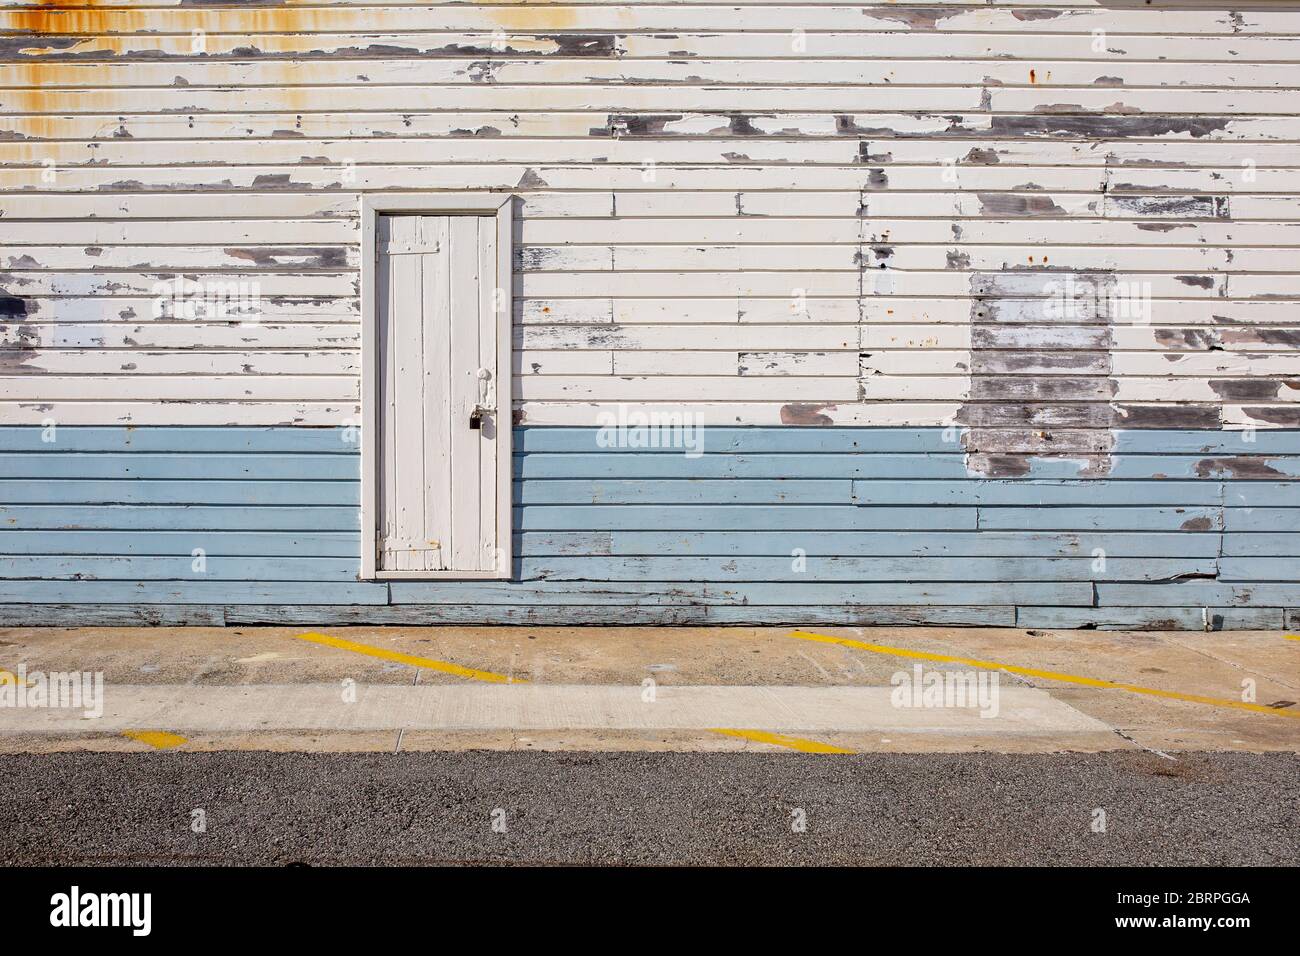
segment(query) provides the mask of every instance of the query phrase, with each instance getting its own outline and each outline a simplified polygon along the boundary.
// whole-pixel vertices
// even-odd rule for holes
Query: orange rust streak
[[[84,69],[60,60],[42,58],[44,52],[62,52],[37,38],[51,36],[88,35],[78,49],[121,51],[138,46],[161,46],[183,52],[189,37],[162,37],[144,32],[168,24],[176,30],[176,13],[181,13],[184,25],[219,33],[218,26],[225,21],[237,23],[249,33],[308,35],[330,22],[332,11],[292,9],[154,11],[100,6],[100,0],[85,0],[70,4],[65,0],[37,0],[40,6],[0,11],[0,28],[33,34],[29,62],[6,64],[7,86],[20,87],[0,93],[5,112],[35,114],[57,111],[49,91],[60,88],[77,89],[84,81]],[[74,99],[82,109],[114,109],[119,93],[113,88],[77,92]],[[286,71],[284,86],[271,97],[286,110],[298,110],[305,91],[294,88],[292,76]],[[28,127],[39,138],[49,138],[54,128],[38,122]],[[121,34],[145,34],[140,43]],[[287,45],[291,47],[302,41],[291,36]],[[270,63],[265,67],[274,73],[277,65]],[[58,97],[66,104],[68,95]]]
[[[39,115],[11,117],[4,121],[0,128],[19,137],[18,143],[25,139],[35,141],[57,139],[72,138],[75,127],[73,118],[65,116]],[[42,151],[31,158],[38,160],[44,159],[48,154]]]
[[[189,34],[192,30],[203,30],[210,33],[259,32],[286,33],[328,30],[332,23],[355,21],[355,14],[330,9],[224,8],[173,8],[158,10],[141,10],[124,7],[98,6],[98,0],[88,0],[83,4],[69,4],[53,0],[38,0],[40,6],[0,10],[0,29],[44,35],[90,35],[144,33],[148,32]]]
[[[502,26],[515,30],[561,30],[574,26],[577,21],[577,10],[570,6],[560,6],[544,2],[540,2],[520,7],[484,6],[480,8],[488,13],[490,17]]]
[[[37,88],[0,91],[0,112],[7,116],[15,114],[69,113],[74,103],[77,110],[107,112],[116,109],[120,102],[120,91],[113,89],[79,90],[68,92]],[[46,75],[45,83],[47,87],[56,84]],[[29,120],[35,117],[24,117]]]
[[[144,21],[139,12],[97,8],[98,0],[83,0],[80,10],[56,9],[56,0],[37,0],[39,7],[6,10],[0,13],[0,28],[33,34],[31,47],[24,51],[34,55],[32,62],[11,64],[5,72],[12,77],[11,85],[25,87],[0,93],[5,113],[42,113],[48,108],[44,89],[60,85],[60,77],[69,78],[68,74],[60,72],[58,61],[41,61],[40,56],[51,47],[41,45],[39,37],[69,33],[101,33],[118,28],[132,18],[141,25]],[[57,135],[57,121],[53,117],[25,117],[24,133],[35,138],[50,138]]]
[[[311,8],[288,4],[282,7],[232,7],[141,9],[119,6],[99,6],[99,0],[84,0],[70,3],[65,0],[37,0],[37,6],[0,10],[0,29],[44,35],[93,35],[155,32],[185,34],[197,29],[212,33],[309,33],[341,29],[361,29],[357,9]],[[579,24],[580,8],[566,4],[562,2],[534,2],[514,6],[480,5],[483,14],[502,27],[524,31],[549,31],[569,29]],[[383,23],[372,23],[366,29],[382,29]]]
[[[101,8],[98,0],[86,0],[74,6],[82,9],[69,9],[62,7],[58,0],[38,0],[39,6],[34,8],[6,10],[0,17],[0,22],[10,29],[44,35],[48,34],[121,32],[125,24],[132,23],[131,29],[141,29],[147,20],[148,13],[121,8]]]
[[[33,34],[32,61],[8,68],[19,88],[0,93],[5,112],[35,114],[56,111],[48,91],[62,87],[77,89],[83,73],[64,69],[63,61],[42,59],[43,47],[36,38],[48,36],[85,36],[88,49],[121,51],[132,46],[146,45],[169,49],[188,38],[162,36],[158,33],[186,33],[195,28],[213,34],[256,33],[268,35],[259,42],[268,49],[281,45],[292,51],[306,38],[350,20],[348,11],[335,9],[276,8],[139,10],[120,6],[101,6],[100,0],[38,0],[29,8],[0,10],[0,29]],[[515,7],[485,5],[480,7],[493,21],[514,31],[545,31],[570,29],[578,22],[578,8],[563,5],[562,0]],[[114,109],[118,91],[111,89],[77,92],[74,99],[81,109]],[[299,110],[309,92],[295,87],[288,72],[285,83],[272,97],[283,110]],[[123,39],[122,34],[141,34],[139,41]],[[71,97],[64,95],[58,98],[66,103]],[[271,39],[278,33],[283,40]]]

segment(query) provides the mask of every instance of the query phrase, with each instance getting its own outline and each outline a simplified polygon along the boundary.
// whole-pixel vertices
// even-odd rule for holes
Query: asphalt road
[[[1172,762],[1148,753],[1044,755],[945,754],[836,756],[787,754],[461,752],[390,754],[281,754],[259,753],[78,753],[0,756],[0,864],[96,863],[377,864],[389,863],[824,864],[992,865],[997,864],[1197,865],[1294,864],[1300,856],[1300,754],[1187,754]],[[1091,831],[1097,808],[1106,811],[1106,832]],[[204,810],[206,832],[191,831],[195,809]],[[807,828],[796,833],[798,809]]]

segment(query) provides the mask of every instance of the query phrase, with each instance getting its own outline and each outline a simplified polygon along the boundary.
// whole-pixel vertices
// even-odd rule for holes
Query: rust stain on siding
[[[141,32],[147,27],[149,13],[121,7],[102,7],[97,0],[83,0],[78,4],[48,0],[37,0],[33,7],[7,10],[0,21],[14,31],[25,31],[37,35],[60,34],[98,34],[112,32]]]
[[[26,32],[37,36],[62,35],[97,36],[108,34],[160,34],[154,10],[100,4],[99,0],[36,0],[30,7],[9,10],[0,15],[0,25],[15,32]],[[204,3],[182,2],[178,6],[189,14],[178,27],[186,32],[196,29],[216,33],[294,33],[329,32],[350,21],[332,9],[319,7],[296,7],[279,3],[242,3],[220,6]]]
[[[533,0],[518,6],[498,6],[486,4],[479,5],[493,20],[502,26],[521,31],[562,30],[578,24],[577,8]]]
[[[129,45],[130,39],[102,34],[156,34],[154,11],[101,5],[99,0],[85,0],[68,6],[67,0],[37,0],[33,7],[0,12],[0,27],[32,34],[33,40],[18,38],[9,45],[19,44],[19,52],[32,55],[27,62],[6,64],[17,88],[6,91],[3,102],[7,113],[41,114],[50,110],[50,92],[62,88],[79,88],[84,82],[84,75],[62,57],[47,56],[72,47],[115,54]],[[194,29],[218,33],[237,23],[240,30],[266,34],[261,41],[265,50],[274,53],[277,42],[297,51],[297,35],[328,30],[336,15],[329,9],[280,9],[245,5],[238,9],[196,9]],[[272,84],[263,90],[268,100],[287,111],[298,110],[306,91],[296,87],[291,63],[278,70],[268,62]],[[78,104],[85,110],[110,111],[116,108],[121,94],[120,87],[79,91]],[[28,137],[35,139],[58,138],[61,117],[33,115],[23,118]],[[132,71],[129,66],[120,76],[122,86],[130,86]],[[238,20],[223,25],[222,17],[233,13]]]

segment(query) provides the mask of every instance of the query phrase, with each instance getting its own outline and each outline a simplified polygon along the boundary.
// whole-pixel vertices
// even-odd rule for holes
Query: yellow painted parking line
[[[124,736],[144,743],[156,749],[168,749],[177,747],[187,742],[187,738],[179,735],[163,731],[129,730],[122,732]]]
[[[730,736],[784,747],[802,752],[819,753],[852,754],[854,751],[815,741],[757,730],[726,728],[711,728],[712,732]]]
[[[301,635],[297,635],[297,639],[382,659],[433,670],[475,680],[493,683],[525,683],[525,679],[464,667],[453,663],[426,658],[337,638],[322,634],[309,632]]]
[[[0,669],[0,684],[12,684],[17,685],[18,681],[18,675],[11,671]],[[24,680],[24,686],[31,686],[32,682],[29,680]]]
[[[1300,641],[1300,635],[1283,635],[1286,640],[1296,641]]]
[[[952,663],[1091,687],[1123,690],[1135,693],[1194,703],[1225,707],[1300,719],[1300,711],[1282,709],[1260,704],[1176,692],[1105,680],[999,663],[917,651],[803,631],[794,631],[791,636],[805,640],[837,645],[900,657],[946,663]]]

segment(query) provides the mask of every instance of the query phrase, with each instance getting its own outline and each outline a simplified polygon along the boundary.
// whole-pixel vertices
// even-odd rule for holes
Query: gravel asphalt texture
[[[0,756],[0,862],[7,864],[505,864],[1214,865],[1293,865],[1300,856],[1300,754],[1181,753],[1172,761],[1144,752],[1036,755],[962,754],[879,754],[844,756],[777,754],[506,752],[469,751],[385,754],[183,753],[76,753]],[[205,811],[206,833],[190,829],[194,809]],[[1092,832],[1096,809],[1105,810],[1106,832]]]

